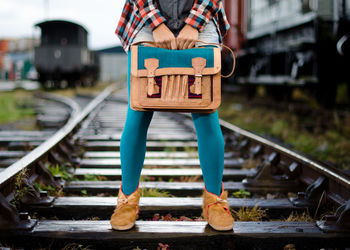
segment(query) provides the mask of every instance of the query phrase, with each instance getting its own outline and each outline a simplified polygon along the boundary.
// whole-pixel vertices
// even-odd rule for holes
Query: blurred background
[[[82,67],[94,64],[98,67],[102,65],[102,70],[100,76],[94,75],[97,80],[108,81],[116,80],[117,75],[125,74],[125,64],[122,58],[118,58],[118,54],[122,54],[119,40],[114,33],[124,2],[120,1],[104,0],[103,3],[92,0],[61,1],[51,0],[3,0],[0,4],[0,82],[0,88],[11,88],[11,84],[4,81],[37,80],[47,87],[54,85],[67,85],[66,73],[72,73],[70,67],[81,68],[74,71],[84,72]],[[108,67],[110,60],[121,63],[124,67],[115,67],[113,72]],[[45,25],[36,25],[55,20],[62,21]],[[63,21],[73,23],[78,25],[65,25]],[[45,68],[40,63],[51,64]],[[51,60],[52,52],[55,60]],[[118,60],[114,61],[113,54]],[[81,26],[81,31],[76,28]],[[83,60],[74,60],[73,58]],[[82,84],[78,82],[74,84]]]
[[[223,82],[223,100],[219,112],[221,117],[244,128],[282,141],[302,151],[345,168],[350,163],[350,117],[349,113],[350,93],[350,0],[224,0],[223,3],[231,28],[223,42],[233,48],[237,57],[237,67],[234,75]],[[56,91],[66,89],[89,88],[115,82],[121,88],[126,87],[127,58],[114,32],[125,1],[119,0],[73,0],[0,0],[0,91],[12,91],[16,89]],[[229,72],[232,66],[232,57],[224,51],[222,56],[224,74]]]

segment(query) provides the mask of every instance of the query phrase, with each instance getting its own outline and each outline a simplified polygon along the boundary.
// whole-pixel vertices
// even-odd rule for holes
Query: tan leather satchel
[[[221,103],[221,49],[215,46],[198,47],[190,49],[180,50],[170,50],[161,48],[139,45],[142,43],[156,45],[152,42],[141,42],[131,46],[130,93],[130,107],[135,110],[140,111],[163,111],[180,112],[211,113],[215,111]],[[234,61],[232,72],[227,77],[233,74],[235,64],[235,58],[232,50],[225,46],[231,51]]]

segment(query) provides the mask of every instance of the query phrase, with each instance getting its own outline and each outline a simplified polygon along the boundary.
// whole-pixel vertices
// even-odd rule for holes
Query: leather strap
[[[222,75],[220,75],[224,78],[229,78],[234,72],[236,65],[236,58],[234,53],[232,49],[229,47],[223,44],[215,43],[210,43],[199,40],[196,41],[207,45],[213,45],[220,46],[226,49],[231,53],[233,60],[233,64],[231,72],[227,75],[226,76]],[[156,42],[150,41],[140,41],[133,44],[131,45],[138,45],[146,43],[147,44],[153,45],[154,47],[158,47]]]
[[[225,48],[230,51],[231,54],[233,59],[233,64],[231,72],[227,75],[226,76],[222,75],[220,75],[224,78],[229,78],[234,72],[236,65],[236,58],[234,53],[232,49],[229,47],[223,44],[215,43],[209,43],[202,41],[198,40],[196,41],[207,45],[215,45],[220,46],[224,48]]]
[[[206,65],[206,59],[199,57],[197,57],[192,59],[192,66],[194,69],[195,77],[194,88],[194,92],[196,95],[200,95],[202,92],[202,83],[201,85],[202,72]]]
[[[148,58],[150,59],[145,59],[145,66],[147,70],[148,84],[148,88],[147,92],[150,97],[152,95],[160,92],[159,87],[160,86],[156,85],[155,76],[155,71],[159,66],[159,60],[154,58]]]

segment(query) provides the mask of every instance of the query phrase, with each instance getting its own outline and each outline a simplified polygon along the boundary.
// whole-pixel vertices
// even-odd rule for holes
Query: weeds
[[[148,188],[140,188],[140,192],[142,197],[175,197],[172,195],[167,191],[162,191],[158,189],[152,188],[146,189]]]
[[[350,149],[350,112],[341,112],[335,111],[329,115],[326,114],[321,117],[317,117],[301,113],[280,111],[276,108],[265,107],[260,105],[251,105],[238,97],[234,98],[231,95],[227,97],[223,96],[223,102],[219,109],[219,116],[227,121],[235,124],[240,127],[263,135],[267,135],[277,137],[284,142],[293,146],[296,150],[313,155],[320,160],[332,162],[345,169],[349,169],[350,157],[348,153]],[[238,102],[244,103],[239,108],[236,108]],[[254,165],[248,163],[246,167]],[[231,103],[234,99],[236,103]]]
[[[262,221],[263,218],[267,217],[267,215],[266,210],[259,208],[258,205],[256,205],[251,209],[247,207],[243,207],[241,208],[237,211],[230,209],[232,210],[232,214],[236,221]]]
[[[84,176],[84,180],[89,181],[102,181],[107,180],[109,179],[105,176],[97,175],[89,174],[85,174]]]
[[[292,211],[288,218],[284,221],[291,222],[313,222],[315,221],[310,215],[308,211],[305,211],[301,214],[298,213],[294,211]]]
[[[90,248],[91,246],[89,245],[84,247],[84,245],[76,243],[68,243],[67,245],[62,248],[62,250],[83,250],[92,249]]]
[[[233,193],[233,196],[236,198],[245,198],[251,196],[251,193],[250,192],[243,189],[240,189],[240,190]]]
[[[162,216],[158,213],[156,213],[151,220],[154,221],[201,221],[205,220],[200,217],[195,217],[195,219],[190,218],[185,216],[181,216],[178,218],[179,217],[174,217],[169,213],[164,216]]]
[[[177,150],[177,148],[175,147],[165,147],[164,150],[164,152],[168,152],[169,153],[178,151]],[[165,142],[167,142],[166,140]]]
[[[59,197],[63,197],[64,195],[62,186],[58,189],[50,185],[46,185],[35,182],[34,184],[38,189],[40,191],[47,191],[48,195],[50,196]]]
[[[32,93],[20,90],[9,92],[4,92],[0,93],[0,103],[1,107],[0,112],[0,124],[21,120],[25,117],[34,117],[35,115],[34,108],[33,110],[34,101],[32,97]]]
[[[195,176],[180,176],[179,181],[182,182],[196,182],[201,181],[201,176],[199,175]]]
[[[190,153],[197,152],[197,148],[196,147],[184,146],[184,152]]]
[[[17,174],[15,182],[15,193],[14,197],[11,201],[11,204],[18,208],[20,204],[20,203],[21,198],[27,194],[35,195],[33,194],[36,192],[35,187],[31,185],[27,185],[24,180],[29,178],[29,176],[27,172],[28,170],[28,168],[24,168],[26,169],[21,170],[19,174]]]
[[[73,180],[74,175],[75,174],[71,172],[71,166],[68,164],[61,165],[57,164],[55,165],[49,165],[48,168],[50,171],[54,176],[57,175],[61,176],[61,178],[67,181],[69,181]]]

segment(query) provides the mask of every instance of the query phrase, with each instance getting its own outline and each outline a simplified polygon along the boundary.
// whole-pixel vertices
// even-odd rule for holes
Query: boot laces
[[[131,205],[135,205],[137,207],[137,211],[136,214],[139,214],[139,205],[136,203],[129,203],[129,201],[127,197],[121,197],[123,198],[118,198],[117,201],[117,209],[119,209],[127,204]]]
[[[216,201],[212,203],[207,205],[207,211],[206,209],[207,214],[208,221],[209,219],[209,213],[208,213],[210,205],[211,206],[217,204],[221,205],[224,210],[229,214],[231,215],[231,214],[228,208],[225,206],[223,205],[226,205],[227,201],[226,199],[223,199],[219,197],[216,197]]]
[[[118,198],[117,202],[118,200],[118,205],[119,203],[123,204],[127,204],[128,202],[128,198]]]

